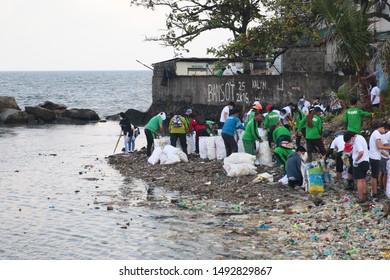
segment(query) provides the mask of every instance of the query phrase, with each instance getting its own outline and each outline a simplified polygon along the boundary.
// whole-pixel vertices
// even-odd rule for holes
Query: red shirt
[[[201,125],[198,121],[192,118],[191,119],[190,121],[189,132],[195,131],[196,132],[203,129],[206,129],[206,125],[205,124]]]

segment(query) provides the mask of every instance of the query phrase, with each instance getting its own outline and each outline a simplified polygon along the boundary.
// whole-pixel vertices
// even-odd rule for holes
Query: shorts
[[[385,173],[387,173],[387,159],[385,158],[381,158],[380,165],[380,172]]]
[[[369,169],[369,165],[370,165],[368,161],[362,161],[364,162],[360,162],[357,167],[353,167],[353,175],[354,179],[358,180],[361,179],[365,179],[367,174],[367,172]]]
[[[343,152],[338,152],[336,158],[336,172],[338,173],[342,173],[343,171],[343,164],[344,166],[343,162],[342,157]]]
[[[371,170],[371,177],[377,179],[378,179],[379,175],[380,167],[380,160],[372,159],[370,157],[369,161]]]

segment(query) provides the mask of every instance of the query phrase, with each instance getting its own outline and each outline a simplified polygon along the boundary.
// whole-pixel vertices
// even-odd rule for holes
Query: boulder
[[[87,121],[98,121],[101,119],[100,118],[96,112],[90,109],[76,109],[78,108],[74,109],[66,110],[63,115],[63,116],[71,119]]]
[[[35,116],[37,119],[41,119],[45,122],[51,122],[55,120],[56,118],[56,113],[43,107],[37,106],[32,107],[26,106],[25,109],[26,112]]]
[[[37,105],[39,106],[52,111],[59,111],[67,109],[67,106],[63,104],[57,104],[50,101],[45,101],[44,103]]]
[[[23,124],[27,123],[28,118],[28,114],[26,112],[11,108],[5,108],[0,114],[0,123],[9,124]]]
[[[4,111],[6,109],[15,109],[20,111],[20,109],[16,102],[14,97],[6,96],[0,96],[0,113]]]

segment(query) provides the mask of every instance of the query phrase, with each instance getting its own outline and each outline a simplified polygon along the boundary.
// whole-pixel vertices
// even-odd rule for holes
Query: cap
[[[166,118],[166,114],[164,112],[160,112],[159,114],[164,121]]]
[[[259,101],[255,101],[253,104],[254,107],[256,104],[260,104],[260,102]]]
[[[251,107],[256,110],[262,110],[262,107],[260,103],[256,104]]]
[[[266,107],[267,112],[268,111],[272,109],[273,105],[272,104],[268,104]]]
[[[192,109],[187,109],[185,113],[187,115],[191,115],[189,114],[193,113]]]

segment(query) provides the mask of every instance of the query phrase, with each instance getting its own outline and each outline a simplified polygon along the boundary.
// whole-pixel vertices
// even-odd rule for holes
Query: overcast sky
[[[172,48],[166,48],[155,42],[144,42],[145,36],[157,35],[160,30],[165,28],[165,11],[150,11],[140,7],[130,7],[129,0],[0,0],[0,71],[67,70],[148,70],[144,66],[135,61],[138,60],[149,66],[153,63],[170,59],[174,56]],[[221,31],[217,33],[206,35],[195,41],[191,46],[191,52],[184,57],[206,57],[206,48],[225,41],[230,34],[226,32]]]

